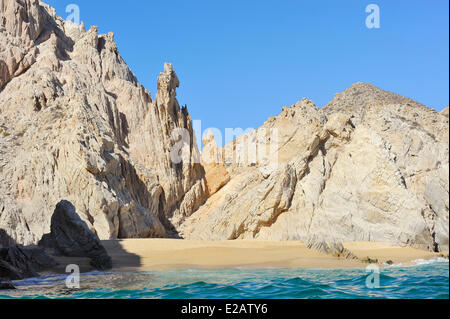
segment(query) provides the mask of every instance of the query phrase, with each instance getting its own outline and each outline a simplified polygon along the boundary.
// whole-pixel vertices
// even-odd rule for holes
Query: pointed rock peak
[[[99,37],[98,32],[98,27],[96,26],[91,26],[91,28],[86,32],[81,35],[81,37],[80,41],[76,42],[76,46],[78,46],[80,51],[80,52],[84,52],[86,48],[86,46],[93,48],[98,49],[98,41]]]
[[[160,73],[158,80],[157,86],[158,94],[161,94],[167,96],[167,95],[171,97],[176,97],[176,90],[179,86],[179,81],[177,76],[173,68],[173,65],[169,63],[165,63],[164,66],[164,72]]]
[[[363,82],[358,82],[356,83],[355,83],[348,88],[343,91],[342,94],[346,93],[348,94],[357,93],[376,92],[387,92],[379,88],[372,84]]]
[[[211,164],[217,164],[222,163],[222,158],[212,130],[208,130],[203,136],[203,148],[201,154],[201,162],[206,165]]]
[[[216,146],[217,144],[215,140],[214,134],[213,134],[212,130],[208,130],[203,136],[202,141],[203,145],[206,146],[212,143],[214,143]]]
[[[303,98],[302,100],[297,102],[295,105],[295,107],[308,108],[312,108],[310,107],[317,109],[317,107],[315,103],[309,99],[307,98]]]
[[[392,93],[385,91],[384,91],[369,83],[359,82],[357,82],[348,88],[343,91],[343,92],[335,94],[335,99],[337,99],[343,96],[345,97],[350,96],[366,96],[374,98],[376,98],[387,93],[392,94]]]
[[[291,106],[287,106],[282,108],[282,111],[281,116],[286,117],[298,118],[299,117],[309,117],[309,115],[316,114],[319,110],[315,103],[307,98],[303,98],[303,99],[299,101],[295,104]]]
[[[114,36],[115,36],[114,32],[109,32],[107,35],[107,39],[111,41],[112,42],[114,42]]]
[[[170,63],[166,63],[168,62],[164,63],[164,74],[168,74],[169,75],[175,73],[173,67],[174,66]]]
[[[372,84],[363,82],[357,82],[351,86],[348,90],[352,89],[355,90],[381,90]]]
[[[352,85],[341,93],[337,93],[334,98],[323,109],[325,110],[339,108],[337,109],[342,109],[342,108],[358,110],[375,106],[379,107],[384,105],[405,104],[416,106],[423,106],[423,105],[411,99],[379,88],[371,84],[359,82]]]
[[[444,116],[449,117],[449,106],[448,106],[439,113]]]

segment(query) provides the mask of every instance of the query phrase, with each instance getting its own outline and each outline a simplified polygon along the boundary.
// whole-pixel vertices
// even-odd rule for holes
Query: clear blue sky
[[[66,4],[75,3],[80,7],[81,19],[87,26],[97,25],[101,33],[114,32],[119,51],[140,82],[155,96],[156,80],[165,62],[173,63],[181,83],[177,96],[181,105],[187,104],[193,119],[202,119],[202,128],[216,127],[222,130],[227,127],[236,128],[258,127],[269,117],[279,114],[282,106],[291,105],[306,96],[322,107],[337,94],[356,82],[369,82],[381,88],[409,97],[440,111],[449,104],[449,0],[368,0],[315,0],[212,0],[196,1],[177,0],[165,1],[47,0],[64,19]],[[366,29],[366,5],[376,3],[381,9],[381,29]]]

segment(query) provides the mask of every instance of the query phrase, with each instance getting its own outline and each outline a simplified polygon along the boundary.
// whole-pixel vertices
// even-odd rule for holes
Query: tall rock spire
[[[80,216],[101,239],[157,237],[177,236],[177,225],[194,212],[206,199],[206,187],[190,116],[186,109],[180,109],[175,95],[179,82],[171,64],[166,64],[158,80],[158,91],[154,102],[150,94],[137,80],[120,55],[112,34],[98,34],[96,26],[86,30],[56,16],[54,9],[37,0],[0,0],[0,102],[0,229],[4,229],[12,239],[23,244],[36,243],[44,233],[48,233],[53,207],[63,198],[72,202]],[[172,163],[171,150],[178,140],[173,132],[177,129],[184,129],[187,137],[187,160],[180,163]]]

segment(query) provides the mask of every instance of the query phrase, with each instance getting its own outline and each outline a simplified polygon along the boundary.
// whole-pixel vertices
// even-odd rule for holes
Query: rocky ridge
[[[304,99],[290,107],[285,107],[280,115],[270,119],[260,128],[242,136],[220,150],[221,162],[227,169],[231,179],[183,224],[181,234],[190,239],[230,240],[235,239],[296,240],[307,242],[312,238],[327,238],[330,242],[359,241],[381,241],[431,250],[448,250],[449,181],[449,144],[448,117],[407,98],[379,89],[370,84],[356,83],[320,110],[310,100]],[[248,160],[254,151],[266,148],[271,142],[276,148],[255,160]],[[271,129],[277,129],[277,138],[271,140],[267,133]]]
[[[54,9],[38,0],[0,0],[0,226],[13,241],[23,244],[36,244],[50,229],[53,208],[63,198],[72,202],[83,223],[101,239],[157,237],[178,237],[209,240],[255,239],[278,240],[302,240],[312,248],[347,255],[339,243],[346,241],[380,241],[437,251],[448,250],[449,198],[449,153],[448,108],[440,113],[412,100],[365,83],[358,83],[336,96],[329,104],[320,109],[310,100],[304,99],[289,107],[284,107],[281,114],[266,121],[263,126],[218,149],[211,133],[204,137],[204,150],[199,154],[188,109],[177,104],[176,90],[180,83],[172,65],[166,64],[158,79],[155,98],[140,84],[120,55],[112,34],[99,34],[95,26],[88,30],[56,16]],[[179,144],[182,150],[182,160],[174,163],[172,149]],[[179,128],[188,135],[180,143]]]

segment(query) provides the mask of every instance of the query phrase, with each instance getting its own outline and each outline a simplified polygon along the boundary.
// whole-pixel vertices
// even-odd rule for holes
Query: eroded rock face
[[[320,237],[313,235],[308,240],[306,244],[308,248],[314,250],[330,255],[340,258],[349,259],[357,259],[357,257],[349,250],[345,248],[341,242],[337,242],[332,238],[326,238]]]
[[[208,196],[211,196],[217,192],[221,188],[229,182],[230,178],[229,174],[224,165],[223,160],[223,155],[219,150],[212,131],[208,131],[204,136],[202,141],[203,143],[203,148],[201,154],[201,162],[205,170],[205,175],[208,193]]]
[[[63,197],[72,202],[81,220],[101,239],[181,236],[186,238],[215,240],[234,239],[308,240],[313,237],[332,236],[336,242],[355,241],[381,241],[433,250],[448,249],[449,199],[449,155],[448,108],[440,114],[410,99],[381,90],[369,84],[359,83],[338,95],[321,110],[310,100],[304,99],[271,118],[260,128],[219,149],[211,135],[205,136],[203,153],[199,154],[188,109],[177,104],[176,89],[181,84],[171,64],[166,64],[157,81],[158,89],[154,99],[139,83],[120,55],[112,33],[101,35],[94,26],[88,30],[58,17],[52,8],[37,0],[0,0],[0,228],[5,230],[9,240],[22,244],[33,244],[50,231],[53,208]],[[180,158],[175,160],[178,150],[183,150]]]
[[[209,198],[205,204],[182,225],[182,233],[186,238],[220,240],[231,239],[301,240],[307,243],[310,238],[333,237],[337,242],[354,241],[380,241],[432,250],[448,250],[449,186],[448,182],[449,152],[448,118],[414,101],[379,89],[369,84],[358,83],[342,93],[320,110],[310,101],[305,99],[290,107],[284,108],[280,115],[267,121],[262,127],[239,138],[224,148],[226,166],[231,178],[225,186]],[[266,149],[270,141],[277,146],[266,155],[252,161],[248,160],[254,149]],[[276,139],[265,134],[270,128],[278,131]]]
[[[91,259],[91,265],[97,269],[104,270],[112,268],[112,261],[105,249],[100,242],[99,238],[90,230],[85,222],[81,220],[74,207],[70,202],[64,200],[57,204],[51,220],[51,233],[45,234],[38,244],[43,247],[53,249],[57,255],[72,257],[87,257]]]
[[[0,89],[14,77],[19,75],[29,68],[36,61],[37,51],[34,45],[40,36],[46,22],[46,17],[41,9],[38,0],[15,1],[7,0],[0,0],[0,7],[0,42]]]
[[[0,279],[0,290],[12,290],[16,289],[12,283],[8,281],[1,281]]]
[[[98,34],[96,26],[85,32],[84,25],[79,26],[57,17],[53,8],[37,0],[0,0],[0,228],[4,229],[12,239],[21,244],[36,244],[43,234],[50,232],[50,221],[55,205],[64,197],[76,205],[79,216],[100,239],[178,236],[176,226],[194,211],[207,199],[203,168],[196,160],[173,163],[170,153],[178,138],[172,131],[176,128],[183,129],[190,139],[188,156],[192,159],[199,157],[190,116],[186,108],[180,108],[176,99],[176,92],[179,82],[171,64],[166,64],[158,80],[158,90],[155,101],[146,89],[140,85],[118,52],[112,32],[106,35]]]

